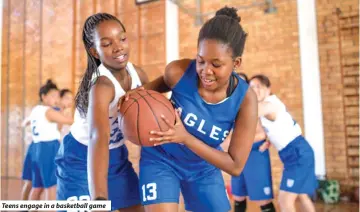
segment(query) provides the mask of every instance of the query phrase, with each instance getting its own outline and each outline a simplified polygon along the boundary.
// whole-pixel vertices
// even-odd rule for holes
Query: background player
[[[22,174],[23,186],[21,193],[21,199],[24,200],[28,200],[32,187],[32,177],[31,179],[32,173],[32,169],[31,154],[33,147],[33,143],[32,141],[28,147],[25,157],[23,165],[23,170]],[[60,110],[60,107],[58,107],[61,102],[60,101],[60,92],[57,90],[53,90],[54,94],[53,93],[54,97],[55,105],[53,108],[56,110]],[[31,124],[31,117],[29,116],[27,117],[26,117],[22,123],[22,127],[25,127]],[[43,189],[42,188],[38,188],[33,191],[35,196],[40,197],[43,191]],[[61,124],[58,124],[58,128],[61,129]]]
[[[250,154],[243,171],[240,176],[231,176],[231,190],[233,195],[234,203],[234,212],[245,212],[247,207],[246,198],[247,196],[251,200],[256,202],[260,207],[262,211],[270,212],[275,211],[274,206],[272,202],[273,196],[272,182],[271,167],[270,157],[268,148],[270,143],[266,139],[266,134],[259,121],[258,120],[254,142]],[[243,73],[238,73],[238,75],[248,83],[247,79],[248,79],[247,75]],[[229,144],[232,132],[229,137],[223,142]],[[229,148],[223,146],[226,150]]]
[[[317,187],[317,180],[315,174],[315,170],[314,153],[312,148],[302,135],[302,132],[300,127],[293,119],[287,111],[285,106],[276,96],[271,94],[271,85],[269,79],[263,75],[255,75],[250,80],[250,85],[256,93],[259,101],[259,110],[258,114],[262,125],[270,141],[279,152],[280,158],[284,165],[284,168],[281,182],[279,196],[279,200],[281,211],[292,212],[290,211],[295,211],[295,201],[298,197],[302,207],[302,211],[311,212],[315,211],[314,205],[308,195],[312,195]]]
[[[72,93],[69,89],[63,89],[59,91],[60,95],[60,108],[63,114],[68,117],[73,117],[73,116],[74,97]],[[69,133],[70,129],[70,126],[68,125],[59,126],[59,127],[61,135],[61,141],[62,141],[64,136]]]
[[[35,106],[32,111],[29,117],[32,131],[32,142],[29,147],[28,152],[25,159],[23,173],[23,178],[26,182],[23,189],[23,199],[26,199],[26,195],[32,186],[32,188],[29,197],[30,200],[39,200],[43,189],[45,192],[45,199],[50,200],[54,200],[55,198],[56,180],[54,159],[59,146],[60,133],[58,130],[58,124],[72,124],[72,118],[65,117],[62,113],[54,109],[58,101],[59,92],[57,86],[49,79],[46,84],[40,88],[39,95],[42,104]],[[31,175],[27,172],[31,170]]]

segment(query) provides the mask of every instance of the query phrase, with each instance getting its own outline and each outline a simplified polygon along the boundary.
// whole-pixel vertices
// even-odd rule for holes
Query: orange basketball
[[[137,145],[146,146],[152,146],[155,144],[149,140],[152,136],[154,139],[157,135],[151,135],[149,132],[153,130],[158,131],[166,131],[169,129],[167,124],[163,120],[160,115],[164,115],[171,123],[175,123],[175,112],[173,107],[169,100],[163,95],[155,91],[151,90],[141,90],[131,93],[128,100],[123,102],[120,108],[119,125],[125,139],[128,140]]]

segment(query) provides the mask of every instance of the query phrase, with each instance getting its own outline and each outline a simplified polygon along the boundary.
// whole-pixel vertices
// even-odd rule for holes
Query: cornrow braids
[[[90,51],[91,48],[95,48],[95,43],[94,38],[96,27],[101,23],[108,20],[113,20],[118,22],[126,33],[126,29],[119,19],[112,15],[105,13],[97,13],[87,18],[83,28],[82,37],[84,45],[87,55],[87,67],[84,75],[82,79],[77,93],[75,99],[76,108],[80,111],[81,116],[86,117],[88,107],[89,93],[92,84],[91,80],[94,73],[99,76],[98,68],[101,63],[101,61],[93,56]]]

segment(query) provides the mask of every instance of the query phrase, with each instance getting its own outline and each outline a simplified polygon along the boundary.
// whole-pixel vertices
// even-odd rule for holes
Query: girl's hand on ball
[[[183,124],[180,118],[180,117],[179,113],[175,110],[175,118],[176,122],[175,125],[169,122],[169,121],[166,117],[162,115],[161,117],[166,124],[167,124],[169,128],[168,130],[163,132],[159,131],[151,131],[150,134],[152,135],[156,135],[159,137],[154,137],[150,138],[150,141],[154,142],[154,146],[170,143],[186,144],[186,141],[190,139],[188,138],[192,135],[188,133]]]
[[[135,92],[140,90],[144,90],[144,87],[142,86],[140,87],[138,87],[127,92],[119,99],[117,109],[118,107],[118,111],[120,111],[121,106],[124,101],[128,101],[131,94]]]

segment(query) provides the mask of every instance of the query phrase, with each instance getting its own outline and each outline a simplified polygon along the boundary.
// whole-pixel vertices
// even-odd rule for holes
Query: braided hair
[[[126,32],[125,28],[121,21],[114,16],[106,13],[97,13],[87,18],[84,25],[83,30],[82,37],[84,45],[87,55],[87,66],[86,71],[82,79],[77,93],[75,99],[76,108],[80,111],[81,116],[86,117],[88,107],[89,93],[92,84],[91,80],[94,73],[99,76],[98,68],[101,63],[101,61],[93,56],[90,51],[91,48],[95,48],[94,34],[97,26],[101,23],[108,20],[113,20],[118,22],[121,26],[124,32]]]

